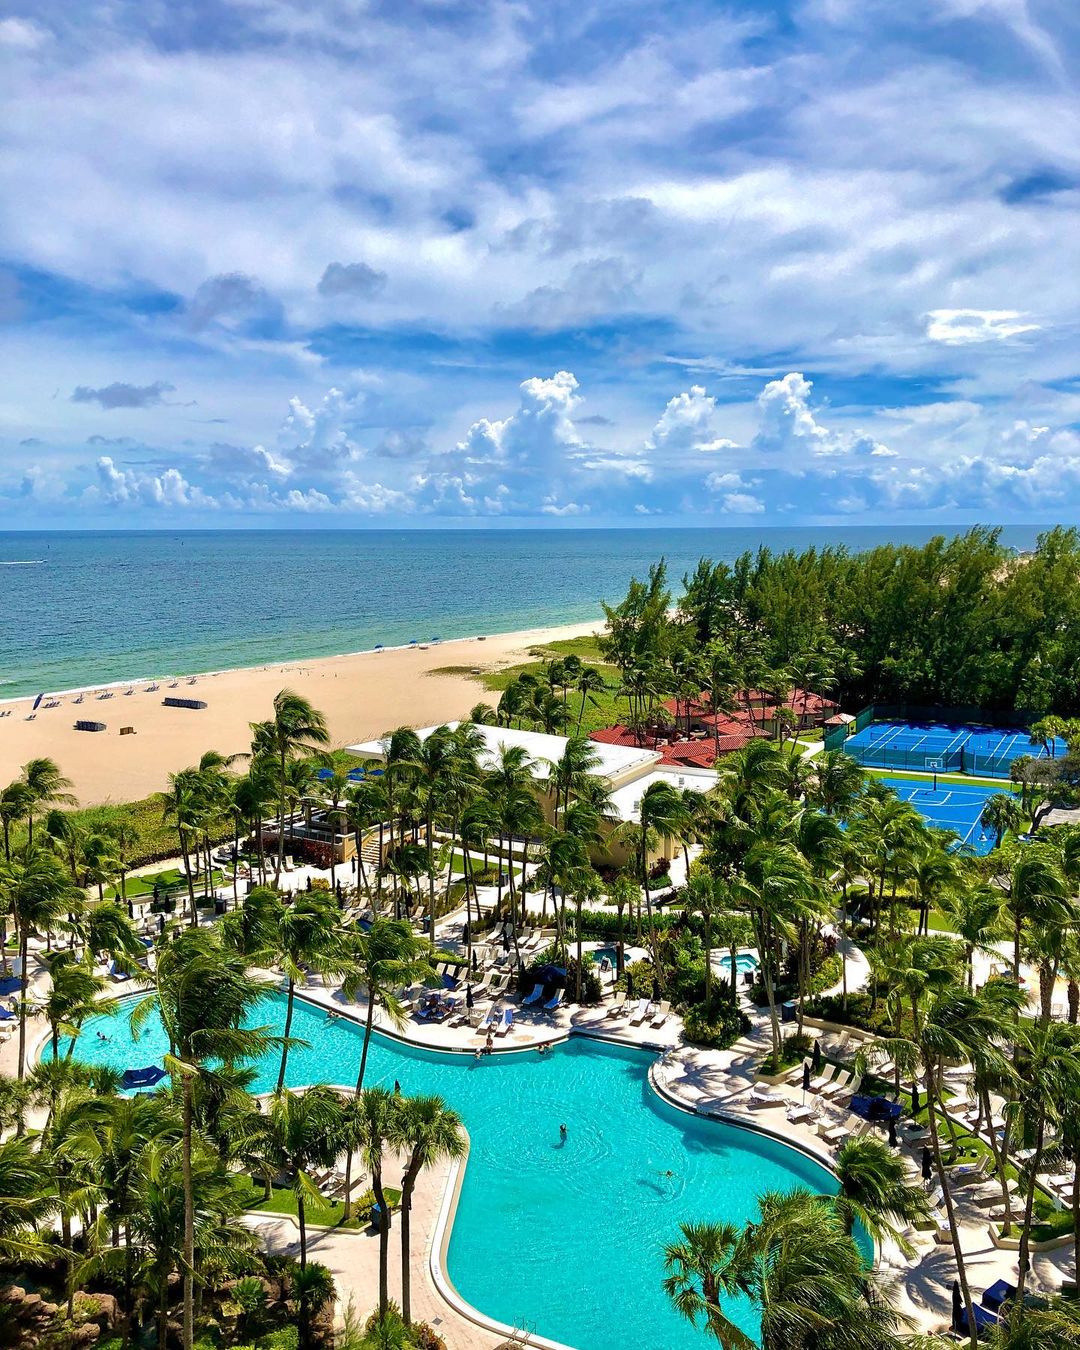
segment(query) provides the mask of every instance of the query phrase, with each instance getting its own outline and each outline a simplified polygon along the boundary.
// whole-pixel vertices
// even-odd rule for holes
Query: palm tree
[[[25,781],[16,780],[0,791],[0,827],[3,837],[4,861],[11,862],[11,829],[15,822],[29,815],[32,809],[31,789]]]
[[[317,1084],[301,1092],[279,1089],[271,1097],[265,1114],[251,1117],[248,1125],[256,1133],[260,1150],[268,1167],[289,1177],[296,1202],[300,1241],[300,1264],[303,1269],[307,1264],[306,1206],[324,1204],[324,1198],[308,1173],[314,1167],[332,1166],[338,1151],[335,1131],[338,1119],[339,1099],[333,1089],[324,1084]]]
[[[287,781],[287,764],[292,759],[319,749],[329,743],[329,733],[323,715],[315,709],[307,699],[289,689],[283,689],[274,697],[273,716],[264,726],[265,730],[261,744],[277,767],[279,816],[278,847],[275,875],[279,877],[284,864]]]
[[[987,798],[980,817],[980,825],[984,828],[992,831],[995,837],[995,847],[999,849],[1007,831],[1016,831],[1022,822],[1023,815],[1019,801],[1014,793],[996,793]]]
[[[383,1154],[387,1146],[394,1143],[398,1135],[397,1117],[399,1109],[399,1101],[395,1095],[382,1087],[364,1089],[358,1096],[362,1119],[360,1150],[364,1163],[372,1178],[372,1187],[378,1209],[379,1246],[379,1319],[385,1319],[389,1305],[388,1280],[389,1239],[391,1218],[383,1184]]]
[[[155,993],[135,1006],[131,1025],[135,1033],[157,1009],[171,1045],[165,1064],[182,1099],[183,1255],[183,1350],[192,1350],[194,1321],[195,1237],[195,1198],[193,1177],[194,1077],[210,1072],[208,1063],[219,1060],[228,1065],[259,1056],[280,1045],[280,1038],[270,1035],[267,1027],[249,1028],[246,1020],[273,989],[273,983],[251,977],[244,956],[227,949],[214,929],[191,929],[158,952]]]
[[[433,977],[434,969],[430,962],[428,945],[417,937],[407,920],[376,918],[367,931],[357,930],[350,934],[347,949],[350,965],[341,989],[347,998],[354,999],[361,988],[366,991],[367,1007],[363,1045],[355,1091],[358,1096],[363,1086],[376,1006],[380,1005],[394,1026],[401,1026],[405,1019],[404,1011],[394,991],[411,983]]]
[[[275,958],[287,980],[287,999],[281,1058],[276,1090],[279,1094],[284,1087],[289,1050],[296,981],[305,979],[309,971],[322,975],[338,972],[344,968],[343,951],[339,934],[339,914],[331,898],[313,890],[297,896],[289,906],[279,906],[276,925]]]
[[[650,783],[643,793],[637,810],[638,822],[628,822],[628,832],[636,833],[639,875],[644,892],[647,919],[655,963],[655,935],[650,890],[648,850],[651,839],[677,840],[687,827],[687,815],[684,802],[677,788],[667,782],[658,780]]]
[[[66,1288],[68,1318],[73,1318],[75,1286],[75,1254],[72,1248],[73,1219],[85,1227],[89,1215],[95,1211],[104,1195],[98,1182],[97,1160],[100,1148],[97,1134],[108,1116],[108,1101],[85,1088],[76,1084],[55,1098],[39,1143],[40,1152],[50,1158],[61,1222],[61,1244],[67,1269]]]
[[[71,1038],[65,1057],[70,1059],[74,1049],[75,1040],[84,1021],[92,1015],[107,1015],[116,1009],[116,1000],[99,998],[107,986],[107,980],[94,974],[92,966],[78,961],[66,954],[62,953],[54,957],[50,965],[50,989],[44,1001],[44,1013],[51,1030],[52,1059],[55,1063],[59,1057],[59,1042],[62,1035]]]
[[[460,1117],[437,1096],[419,1096],[400,1099],[396,1116],[393,1142],[405,1152],[405,1165],[402,1181],[401,1208],[401,1243],[402,1315],[406,1325],[411,1324],[411,1271],[410,1226],[412,1195],[420,1172],[440,1161],[460,1159],[467,1154],[467,1145]]]
[[[814,772],[810,793],[811,800],[828,813],[843,819],[849,814],[863,789],[866,776],[861,766],[848,755],[838,750],[830,751],[826,750],[812,760]]]
[[[910,1245],[903,1236],[902,1227],[926,1218],[929,1212],[928,1197],[921,1185],[909,1182],[902,1159],[881,1140],[871,1135],[847,1139],[841,1146],[836,1157],[836,1172],[839,1183],[839,1193],[825,1198],[831,1201],[847,1233],[852,1234],[858,1222],[877,1242],[891,1238],[906,1255],[911,1255]]]
[[[84,896],[72,883],[59,859],[41,849],[28,850],[0,868],[0,905],[13,919],[17,936],[20,977],[18,1079],[25,1077],[27,994],[29,979],[29,940],[33,933],[50,933],[70,926],[66,915],[84,903]]]
[[[33,826],[35,814],[45,805],[74,805],[76,800],[69,790],[72,785],[71,781],[62,775],[57,764],[50,757],[34,758],[23,766],[22,773],[25,786],[24,807],[27,819],[29,845],[33,845]]]
[[[191,857],[191,842],[200,827],[202,812],[202,786],[197,768],[190,767],[169,775],[169,788],[160,795],[163,819],[175,822],[188,890],[189,902],[189,918],[192,926],[197,925],[197,913]]]
[[[583,665],[574,680],[574,689],[581,695],[581,699],[575,725],[575,732],[580,733],[582,721],[587,703],[591,703],[594,707],[599,706],[599,702],[595,695],[607,689],[606,681],[600,671],[592,667]]]
[[[54,1256],[52,1245],[43,1230],[44,1222],[56,1207],[56,1199],[45,1156],[22,1139],[10,1138],[0,1144],[0,1261],[11,1266],[48,1261]]]
[[[739,1229],[727,1224],[683,1224],[681,1241],[666,1247],[664,1288],[676,1309],[696,1325],[699,1319],[723,1350],[753,1350],[757,1344],[726,1314],[723,1300],[741,1295],[751,1298],[761,1311],[760,1350],[807,1350],[826,1345],[836,1350],[883,1350],[903,1344],[896,1333],[901,1321],[866,1267],[864,1257],[830,1205],[819,1197],[797,1190],[786,1193],[768,1193],[759,1197],[760,1219]]]

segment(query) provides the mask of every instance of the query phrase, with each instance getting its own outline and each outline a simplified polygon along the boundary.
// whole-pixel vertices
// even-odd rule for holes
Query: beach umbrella
[[[471,983],[468,983],[466,989],[466,994],[465,999],[467,1008],[471,1010],[474,1006],[473,988]]]
[[[951,1330],[957,1334],[962,1334],[962,1329],[964,1325],[964,1313],[962,1297],[959,1282],[954,1280],[952,1286],[952,1305]]]
[[[898,1147],[898,1142],[896,1128],[896,1122],[894,1117],[890,1116],[888,1124],[888,1143],[890,1147],[894,1149]]]
[[[927,1182],[931,1180],[933,1169],[933,1163],[931,1151],[929,1147],[924,1145],[922,1150],[921,1169],[922,1179]]]
[[[380,643],[375,644],[374,651],[380,651],[384,650],[384,644]]]
[[[820,1041],[815,1040],[812,1052],[812,1058],[811,1067],[816,1074],[820,1069],[821,1063],[821,1050]]]

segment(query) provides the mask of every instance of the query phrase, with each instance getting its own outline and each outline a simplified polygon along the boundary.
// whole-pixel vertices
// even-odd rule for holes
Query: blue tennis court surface
[[[923,785],[902,779],[883,777],[878,780],[893,790],[901,800],[909,802],[924,818],[929,826],[954,831],[961,843],[980,856],[989,853],[995,844],[993,832],[984,830],[979,823],[986,800],[1000,790],[992,787],[971,785],[941,784],[935,790],[931,784]]]
[[[1012,761],[1022,755],[1040,757],[1048,754],[1063,755],[1068,747],[1058,738],[1048,750],[1032,741],[1027,731],[1021,728],[991,728],[975,725],[923,724],[883,721],[871,723],[843,741],[843,750],[866,768],[911,769],[927,772],[964,772],[975,775],[1008,778]]]

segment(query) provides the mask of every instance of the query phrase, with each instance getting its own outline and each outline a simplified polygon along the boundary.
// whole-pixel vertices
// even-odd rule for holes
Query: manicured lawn
[[[985,778],[962,774],[950,774],[938,773],[937,783],[951,783],[959,785],[992,787],[1002,792],[1017,793],[1019,789],[1008,780]],[[870,777],[887,777],[925,785],[933,783],[933,774],[924,772],[914,772],[886,769],[864,769]]]
[[[297,1218],[296,1196],[290,1188],[274,1187],[269,1201],[264,1201],[264,1187],[247,1176],[237,1176],[236,1187],[245,1195],[245,1209],[258,1213],[271,1213]],[[330,1227],[344,1227],[344,1207],[342,1201],[330,1199],[323,1205],[305,1203],[305,1219],[308,1224]],[[356,1184],[354,1178],[353,1197],[354,1213],[347,1227],[358,1229],[368,1227],[367,1213],[356,1215],[356,1201],[368,1192],[368,1187]],[[393,1209],[400,1205],[400,1190],[387,1186],[384,1191]]]
[[[129,899],[151,896],[156,882],[168,887],[179,886],[183,879],[179,869],[172,868],[156,873],[127,878],[126,893]],[[223,885],[230,878],[223,872],[216,869],[211,873],[211,883],[215,886]],[[120,894],[119,886],[105,888],[105,899],[117,899]],[[204,889],[204,879],[200,876],[195,882],[196,896],[201,895]]]

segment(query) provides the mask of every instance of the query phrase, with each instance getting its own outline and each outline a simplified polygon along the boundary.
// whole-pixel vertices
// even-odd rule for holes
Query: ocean
[[[389,646],[600,618],[600,601],[617,602],[631,578],[665,555],[674,589],[702,556],[729,560],[758,545],[781,549],[839,543],[858,550],[887,542],[920,544],[943,528],[892,528],[879,526],[736,529],[362,530],[136,532],[0,532],[0,699],[156,676],[266,664]],[[1007,528],[1002,538],[1018,548],[1031,547],[1042,526]]]

